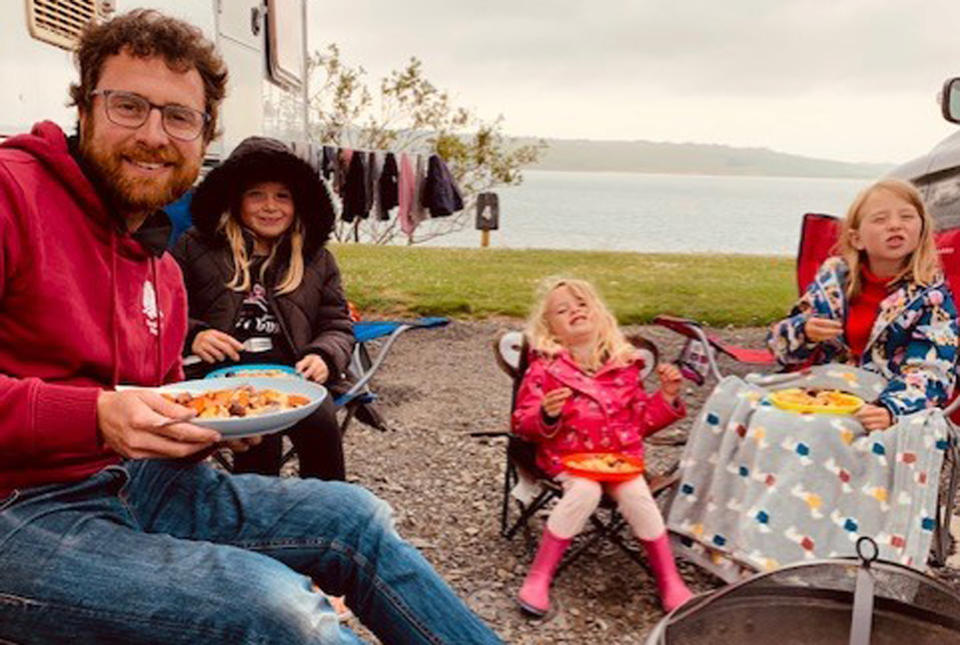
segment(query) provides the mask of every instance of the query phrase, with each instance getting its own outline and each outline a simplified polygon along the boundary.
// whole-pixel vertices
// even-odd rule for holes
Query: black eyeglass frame
[[[136,129],[142,126],[149,118],[150,113],[155,109],[161,112],[161,124],[167,135],[180,141],[187,142],[194,141],[205,132],[212,117],[207,113],[190,107],[177,104],[171,104],[159,105],[137,93],[123,90],[99,89],[90,92],[90,97],[102,96],[104,100],[104,107],[107,118],[112,124],[131,129]],[[141,122],[136,125],[116,121],[111,114],[109,104],[111,96],[122,96],[144,102],[149,108]],[[168,128],[166,115],[169,108],[175,108],[179,110],[185,110],[200,115],[202,123],[198,131],[194,136],[187,138],[173,134]]]

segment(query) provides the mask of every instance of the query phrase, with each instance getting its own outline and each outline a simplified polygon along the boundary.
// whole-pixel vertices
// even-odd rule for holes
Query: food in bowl
[[[569,459],[566,463],[569,467],[592,472],[616,474],[625,474],[638,472],[639,468],[635,460],[628,459],[623,456],[613,453],[601,453],[597,454],[587,455]]]
[[[201,393],[182,392],[178,393],[161,393],[163,397],[173,402],[195,410],[199,419],[233,418],[259,415],[297,408],[309,404],[311,398],[298,394],[286,393],[271,389],[256,389],[248,384],[234,388],[214,390]]]
[[[786,410],[804,413],[823,413],[846,414],[853,413],[865,404],[864,400],[857,396],[839,390],[831,389],[805,388],[789,388],[773,392],[770,397],[772,403],[778,407]]]

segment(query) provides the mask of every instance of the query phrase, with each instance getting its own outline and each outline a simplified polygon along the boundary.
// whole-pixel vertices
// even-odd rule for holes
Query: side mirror
[[[947,80],[944,85],[941,96],[941,107],[944,118],[949,121],[960,124],[960,77]]]

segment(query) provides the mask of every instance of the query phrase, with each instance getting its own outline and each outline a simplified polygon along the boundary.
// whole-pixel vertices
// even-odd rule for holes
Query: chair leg
[[[522,526],[526,525],[529,519],[553,498],[557,495],[557,492],[549,489],[545,489],[528,505],[522,509],[519,517],[502,536],[511,539]]]
[[[508,532],[507,527],[510,503],[510,493],[513,487],[518,482],[518,476],[516,468],[507,455],[504,477],[500,523],[500,535],[506,537]]]

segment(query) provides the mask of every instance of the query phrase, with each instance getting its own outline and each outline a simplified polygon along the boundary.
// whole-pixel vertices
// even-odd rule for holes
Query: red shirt
[[[889,292],[888,287],[889,279],[877,277],[863,265],[860,272],[861,276],[861,292],[849,302],[848,311],[845,323],[845,332],[847,340],[853,354],[859,359],[862,355],[869,340],[872,329],[878,314],[880,304],[887,296]]]

